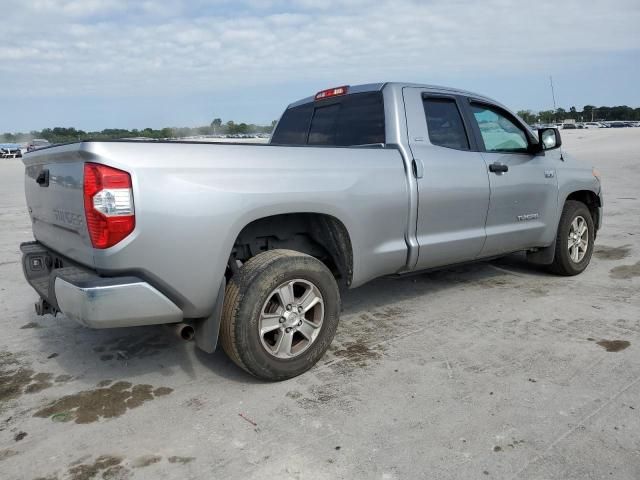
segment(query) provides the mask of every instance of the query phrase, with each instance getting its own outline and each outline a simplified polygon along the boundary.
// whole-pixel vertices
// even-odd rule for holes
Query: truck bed
[[[228,258],[238,233],[253,220],[291,211],[293,204],[299,212],[315,212],[333,216],[342,222],[350,232],[354,251],[353,284],[358,285],[378,276],[395,272],[405,265],[407,251],[404,236],[408,219],[407,181],[402,157],[396,148],[297,147],[254,144],[214,144],[206,142],[149,142],[127,141],[93,142],[89,141],[46,148],[27,154],[23,160],[26,167],[25,186],[35,239],[54,251],[104,276],[134,275],[147,281],[178,305],[187,319],[209,315],[215,302],[215,293],[224,276]],[[83,200],[83,166],[85,162],[105,164],[131,174],[136,227],[131,234],[115,246],[102,250],[93,248],[87,232]],[[49,171],[47,188],[37,184],[36,179],[45,170]]]

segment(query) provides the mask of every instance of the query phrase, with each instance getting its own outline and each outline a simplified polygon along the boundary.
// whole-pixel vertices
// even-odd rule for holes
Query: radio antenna
[[[552,95],[554,110],[554,118],[555,116],[555,112],[557,111],[556,104],[555,94],[554,90],[553,79],[551,75],[550,78],[550,86]],[[562,150],[562,147],[560,147],[560,161],[564,161]]]

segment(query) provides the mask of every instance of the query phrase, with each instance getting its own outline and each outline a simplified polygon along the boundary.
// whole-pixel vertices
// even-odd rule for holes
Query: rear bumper
[[[56,277],[54,284],[55,297],[60,311],[70,318],[88,327],[95,328],[109,328],[182,322],[182,313],[180,309],[156,289],[147,283],[133,277],[122,279],[122,283],[113,284],[99,281],[93,281],[88,284],[76,284],[61,277]]]
[[[28,282],[45,302],[46,308],[40,308],[40,313],[55,312],[59,311],[80,324],[93,328],[109,328],[174,323],[181,322],[183,318],[182,311],[162,293],[145,281],[134,276],[118,277],[101,277],[92,271],[69,262],[37,242],[21,243],[23,270]]]

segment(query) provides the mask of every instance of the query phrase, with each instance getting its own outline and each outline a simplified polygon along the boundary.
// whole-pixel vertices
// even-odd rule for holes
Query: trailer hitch
[[[55,316],[59,311],[48,302],[48,301],[41,297],[35,304],[35,311],[38,316],[43,316],[47,314],[51,314]]]

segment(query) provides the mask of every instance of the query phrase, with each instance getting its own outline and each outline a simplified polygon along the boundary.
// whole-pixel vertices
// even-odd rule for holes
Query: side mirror
[[[539,142],[543,150],[549,150],[559,148],[562,144],[560,133],[557,128],[545,128],[538,130],[538,134]]]

